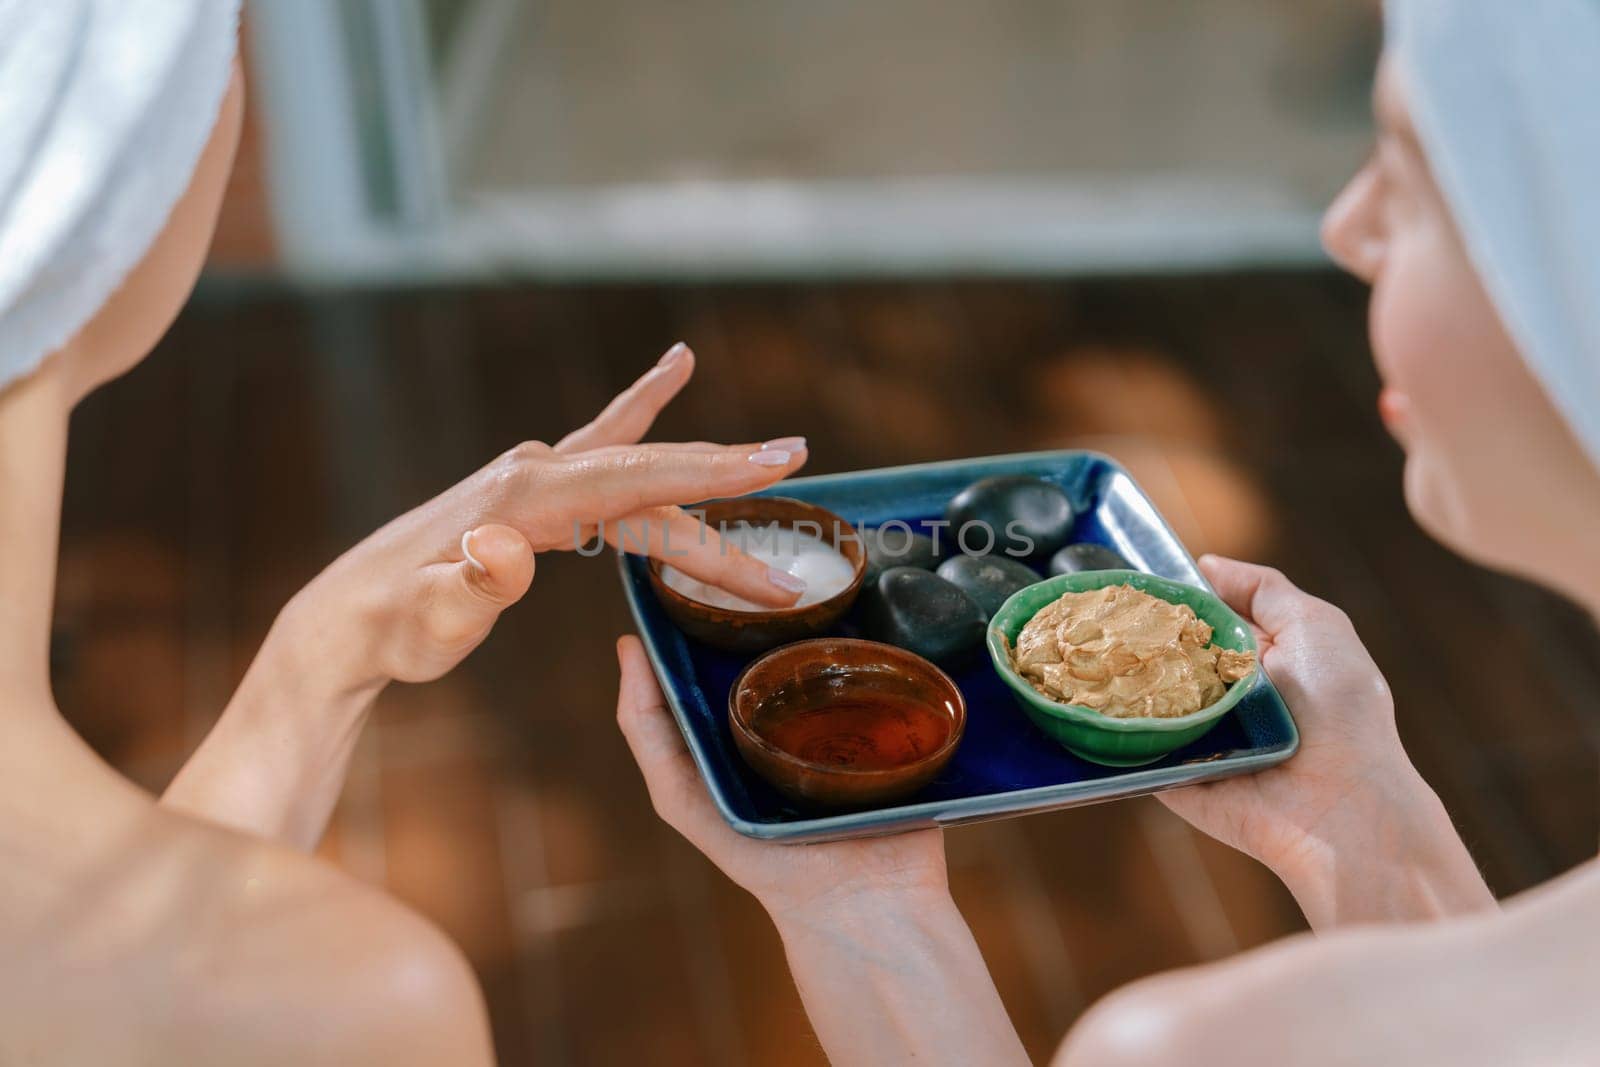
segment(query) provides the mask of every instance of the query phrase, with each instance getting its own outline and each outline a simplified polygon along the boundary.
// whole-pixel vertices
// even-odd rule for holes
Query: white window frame
[[[421,0],[250,0],[250,43],[267,136],[268,177],[276,232],[287,272],[314,280],[380,280],[518,275],[573,277],[787,277],[812,275],[1021,274],[1200,269],[1259,264],[1296,265],[1322,261],[1315,212],[1282,186],[1154,175],[1116,179],[929,179],[672,182],[456,196],[450,179],[468,153],[518,19],[535,0],[470,0],[448,54],[432,70]]]

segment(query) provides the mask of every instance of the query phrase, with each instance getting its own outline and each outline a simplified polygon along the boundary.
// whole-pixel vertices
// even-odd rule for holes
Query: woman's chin
[[[1470,562],[1498,572],[1510,574],[1571,595],[1575,594],[1554,562],[1561,554],[1531,552],[1527,529],[1516,519],[1517,509],[1508,507],[1504,493],[1485,493],[1474,497],[1472,489],[1445,469],[1433,467],[1415,455],[1408,455],[1405,471],[1405,498],[1408,510],[1421,529],[1440,544]]]
[[[1461,556],[1491,567],[1501,566],[1491,557],[1491,546],[1476,523],[1472,522],[1471,511],[1462,494],[1447,473],[1430,464],[1417,450],[1408,451],[1404,472],[1404,497],[1408,510],[1421,529],[1436,541]]]

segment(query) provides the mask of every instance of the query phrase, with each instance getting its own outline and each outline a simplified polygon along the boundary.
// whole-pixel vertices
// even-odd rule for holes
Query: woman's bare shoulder
[[[1225,961],[1144,979],[1112,994],[1094,1006],[1069,1036],[1055,1059],[1057,1067],[1179,1064],[1225,1062],[1241,1067],[1286,1063],[1397,1063],[1470,1067],[1524,1063],[1582,1062],[1600,1043],[1600,1028],[1585,979],[1600,948],[1600,924],[1590,918],[1600,893],[1599,868],[1590,883],[1582,873],[1536,891],[1515,914],[1487,913],[1428,924],[1365,925],[1314,938],[1303,934]],[[1529,1025],[1505,1028],[1506,1016],[1515,1015]]]
[[[456,947],[431,924],[388,896],[309,856],[151,806],[104,814],[89,839],[43,838],[0,881],[11,905],[0,914],[0,1057],[64,1063],[125,1062],[264,1064],[491,1064],[493,1057],[482,998],[472,971]]]
[[[1310,939],[1292,938],[1273,947],[1226,961],[1157,975],[1120,988],[1094,1004],[1072,1029],[1053,1061],[1056,1067],[1184,1064],[1203,1061],[1219,1041],[1229,1045],[1226,1062],[1245,1067],[1264,1062],[1281,1062],[1305,1035],[1303,1029],[1281,1035],[1289,1049],[1277,1049],[1280,1025],[1287,1022],[1290,1001],[1315,1000],[1316,974],[1295,976],[1306,951],[1315,951]]]
[[[227,909],[216,916],[210,943],[199,947],[207,964],[194,1004],[224,1026],[238,1027],[252,1053],[264,1062],[426,1064],[489,1064],[493,1060],[485,1009],[476,976],[456,945],[432,924],[390,897],[317,860],[284,849],[246,841],[240,860],[240,876],[230,879]],[[262,1031],[258,1020],[271,1020]]]

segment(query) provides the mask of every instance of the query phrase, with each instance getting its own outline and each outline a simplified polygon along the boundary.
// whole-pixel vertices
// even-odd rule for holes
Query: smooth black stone
[[[961,589],[930,571],[902,566],[883,571],[865,599],[865,629],[869,637],[903,648],[936,662],[950,663],[968,656],[983,643],[987,619],[982,609]]]
[[[992,617],[1010,596],[1021,589],[1040,581],[1042,577],[1030,567],[1014,559],[998,555],[982,557],[962,555],[944,561],[937,569],[936,574],[965,592],[979,607],[987,617]]]
[[[863,584],[870,586],[884,571],[897,566],[907,566],[931,571],[939,565],[940,555],[932,539],[928,535],[914,533],[909,535],[899,526],[891,526],[885,534],[883,526],[860,530],[860,536],[868,558]]]
[[[1049,571],[1052,576],[1085,571],[1116,569],[1138,570],[1119,553],[1107,546],[1095,543],[1078,543],[1065,546],[1050,559]]]
[[[975,555],[999,554],[1017,558],[1047,558],[1071,539],[1076,514],[1070,499],[1060,487],[1041,479],[1024,476],[993,476],[973,483],[950,500],[945,511],[953,546],[963,553]],[[970,523],[983,523],[993,532],[994,546],[989,547],[989,534],[976,527],[962,535],[962,529]]]

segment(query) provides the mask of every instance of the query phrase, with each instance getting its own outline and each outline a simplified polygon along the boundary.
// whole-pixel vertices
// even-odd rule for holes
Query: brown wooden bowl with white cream
[[[716,501],[702,507],[705,523],[743,551],[807,579],[807,590],[795,606],[777,609],[760,607],[693,579],[661,559],[649,560],[649,582],[669,617],[689,636],[708,645],[736,652],[754,652],[825,633],[850,609],[862,586],[866,565],[866,553],[852,526],[833,512],[810,503],[783,497],[756,497]]]

